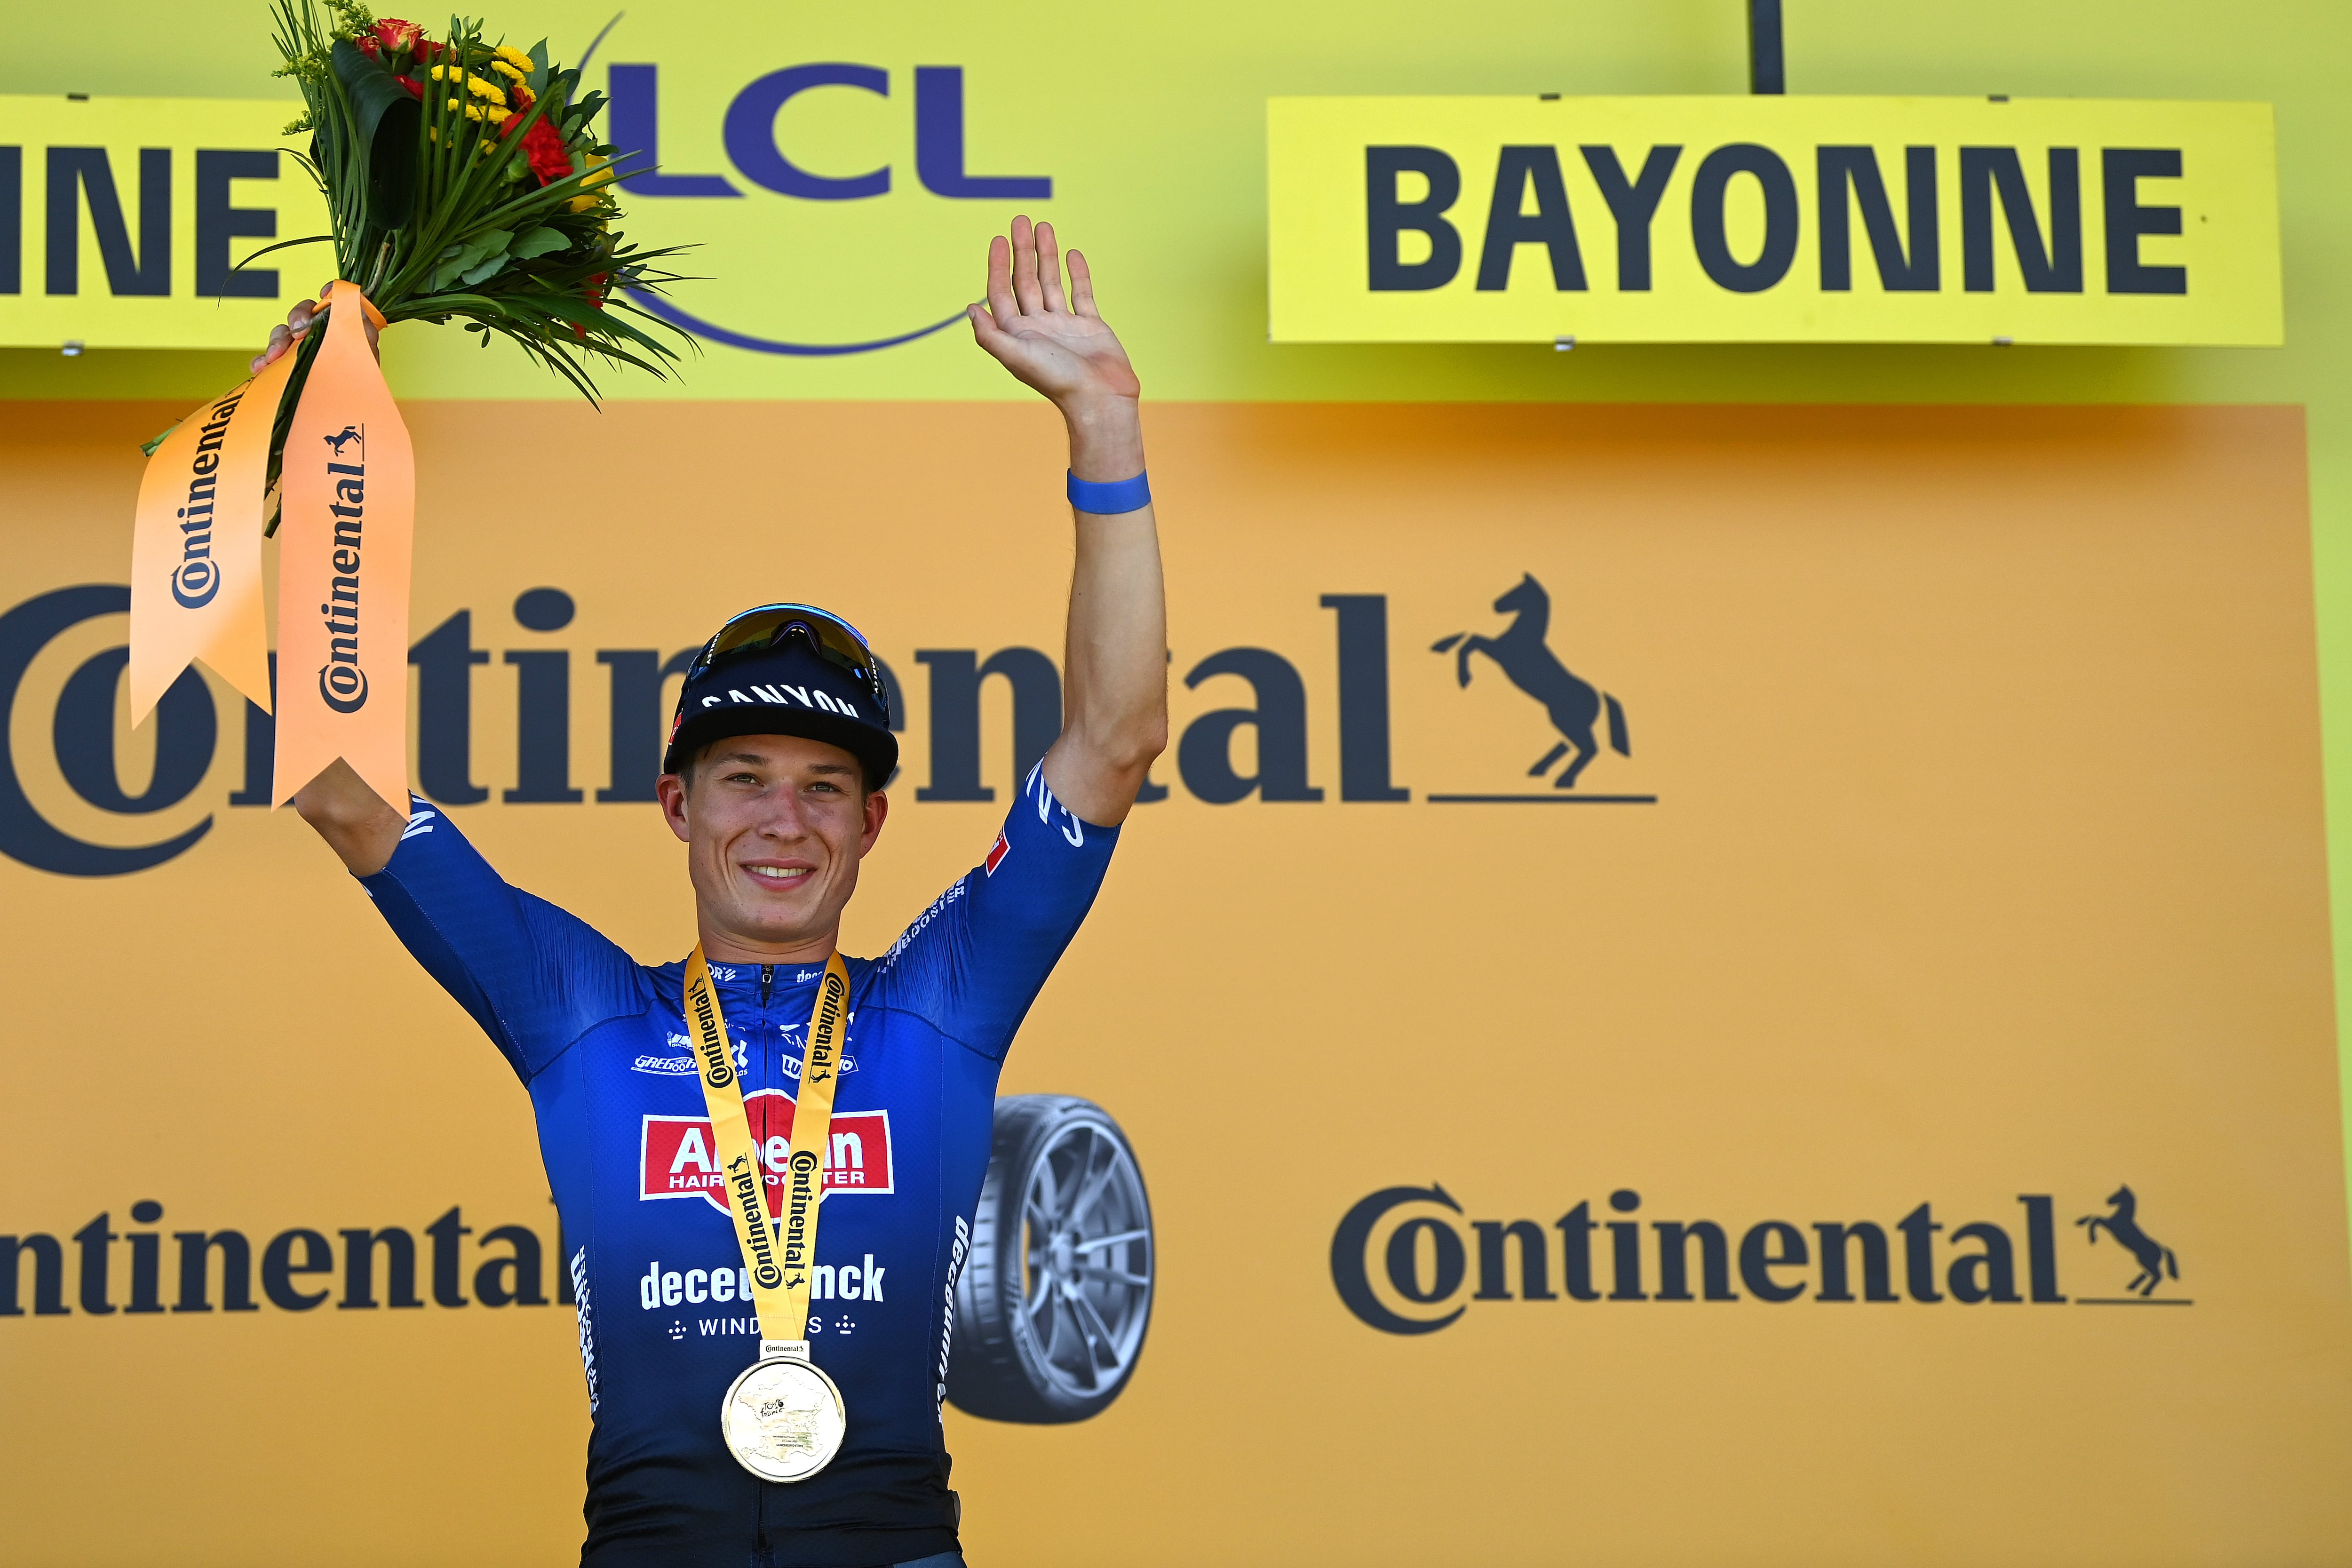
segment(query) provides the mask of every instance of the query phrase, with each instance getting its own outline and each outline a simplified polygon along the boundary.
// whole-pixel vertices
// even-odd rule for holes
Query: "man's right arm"
[[[409,819],[388,805],[340,757],[294,795],[297,813],[318,832],[354,876],[370,877],[383,869],[398,847]]]

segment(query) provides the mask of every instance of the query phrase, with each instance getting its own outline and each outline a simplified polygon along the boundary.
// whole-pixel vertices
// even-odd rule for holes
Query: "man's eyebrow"
[[[847,773],[855,771],[854,764],[847,764],[817,763],[810,765],[809,771],[817,773]]]
[[[741,751],[723,753],[711,760],[719,763],[744,763],[759,765],[765,763],[766,759],[756,753]]]

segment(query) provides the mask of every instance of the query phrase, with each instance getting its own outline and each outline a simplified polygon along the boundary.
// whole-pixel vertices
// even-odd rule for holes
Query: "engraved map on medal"
[[[844,1435],[843,1415],[832,1394],[820,1378],[791,1363],[772,1363],[754,1368],[734,1389],[724,1414],[727,1441],[743,1462],[759,1472],[779,1479],[798,1479],[822,1468],[838,1448]]]

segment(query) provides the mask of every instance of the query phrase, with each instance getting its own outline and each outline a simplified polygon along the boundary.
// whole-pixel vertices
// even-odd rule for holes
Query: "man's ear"
[[[878,837],[887,815],[888,800],[886,792],[877,790],[867,793],[863,802],[863,826],[859,847],[859,855],[861,858],[872,849]]]
[[[656,780],[656,792],[666,820],[677,838],[682,843],[691,841],[688,816],[688,792],[684,777],[676,773],[665,773]]]

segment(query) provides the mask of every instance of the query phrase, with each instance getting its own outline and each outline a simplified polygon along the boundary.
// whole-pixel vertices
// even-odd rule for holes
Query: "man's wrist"
[[[1143,472],[1145,465],[1139,407],[1135,398],[1112,397],[1069,405],[1062,408],[1070,437],[1070,472],[1082,482],[1107,483],[1130,479]]]

